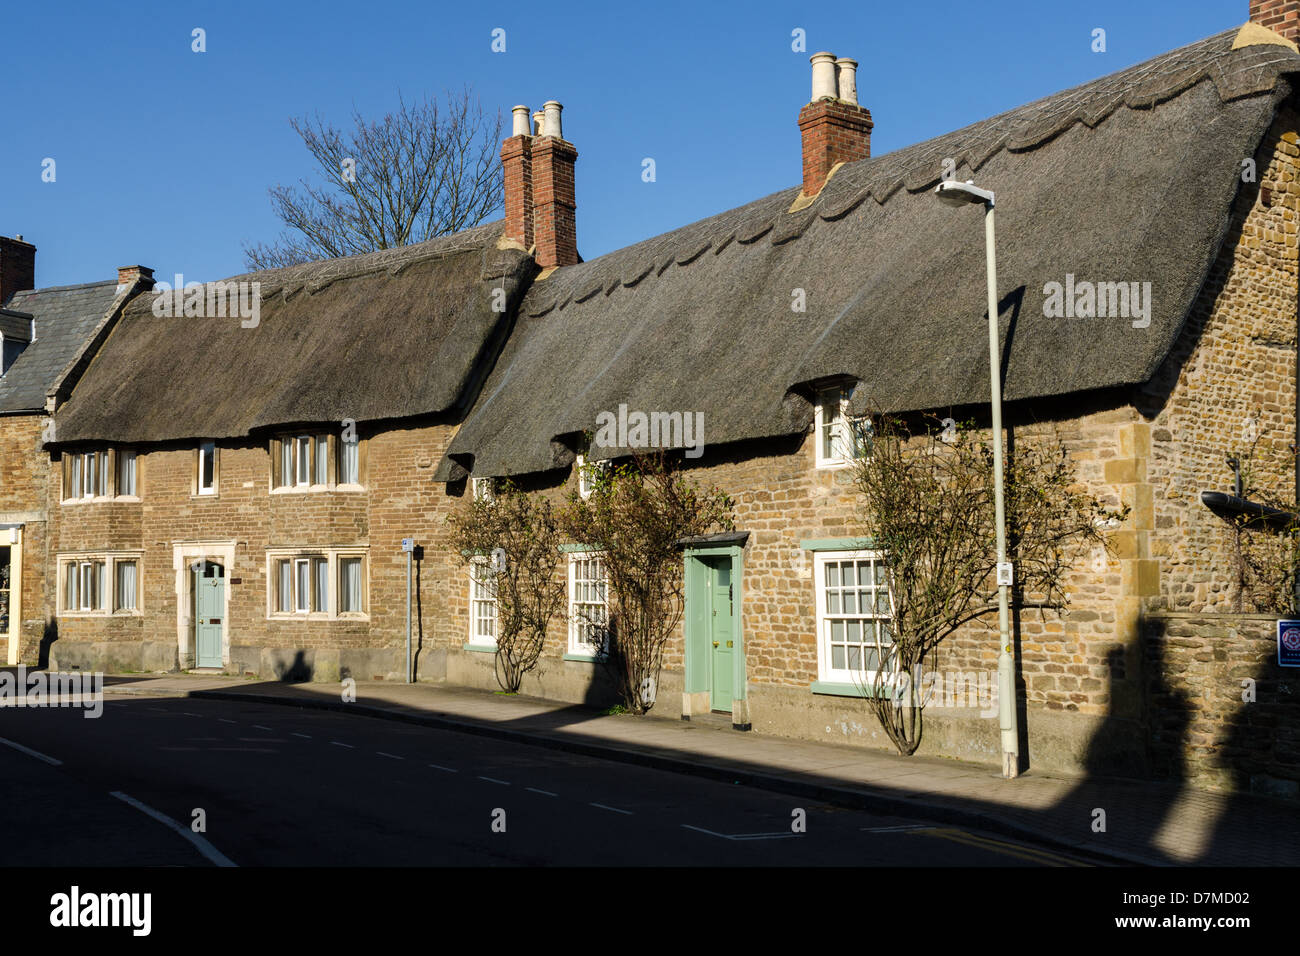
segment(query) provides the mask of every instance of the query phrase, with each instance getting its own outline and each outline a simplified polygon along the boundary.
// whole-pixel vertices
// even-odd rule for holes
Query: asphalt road
[[[0,866],[281,866],[417,865],[1004,866],[1078,865],[1058,852],[937,823],[814,804],[805,798],[483,737],[343,714],[240,702],[143,697],[106,699],[103,717],[87,720],[80,709],[0,709],[0,776],[9,798],[0,819]],[[803,810],[805,831],[795,833],[796,810]],[[204,816],[204,832],[193,832],[196,810]]]

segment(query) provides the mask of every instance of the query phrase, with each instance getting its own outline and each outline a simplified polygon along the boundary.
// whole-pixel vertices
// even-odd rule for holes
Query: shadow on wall
[[[411,649],[412,661],[410,665],[412,674],[418,677],[420,673],[420,663],[423,651],[423,621],[421,576],[424,554],[424,546],[416,545],[412,552],[412,561],[413,567],[412,576]]]
[[[1253,696],[1253,700],[1240,702],[1228,722],[1229,730],[1220,750],[1221,764],[1230,770],[1234,797],[1216,829],[1207,855],[1211,856],[1228,851],[1239,842],[1239,835],[1231,833],[1228,823],[1250,811],[1241,805],[1241,796],[1248,792],[1296,799],[1300,794],[1300,670],[1279,667],[1274,655],[1255,673],[1246,675],[1255,682],[1250,687],[1240,673],[1229,671],[1230,690],[1237,698]]]
[[[58,639],[58,623],[56,618],[51,617],[45,623],[42,636],[38,646],[38,660],[36,666],[41,669],[48,669],[51,647]]]
[[[611,612],[606,629],[606,655],[604,660],[593,665],[591,678],[587,685],[581,707],[603,712],[622,702],[622,696],[619,690],[621,674],[626,673],[625,647],[620,639],[617,614]]]
[[[287,665],[282,661],[277,661],[275,667],[276,679],[282,683],[306,683],[312,680],[313,670],[306,660],[304,651],[297,650],[292,663]]]

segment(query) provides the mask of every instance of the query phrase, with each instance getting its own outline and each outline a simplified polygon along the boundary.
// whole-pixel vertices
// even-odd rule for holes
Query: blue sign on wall
[[[1277,628],[1278,664],[1284,667],[1300,667],[1300,621],[1294,620],[1278,620]]]

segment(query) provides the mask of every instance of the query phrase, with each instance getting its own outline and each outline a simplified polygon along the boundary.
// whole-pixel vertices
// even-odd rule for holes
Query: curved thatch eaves
[[[380,420],[444,412],[465,400],[464,392],[494,339],[500,335],[534,267],[525,253],[496,246],[502,228],[498,221],[451,236],[401,248],[227,279],[261,283],[260,325],[244,329],[239,318],[155,317],[152,293],[134,299],[55,421],[59,441],[147,442],[243,436],[255,429],[285,424]],[[493,289],[503,288],[510,307],[505,313],[493,309]]]
[[[1008,401],[1146,382],[1170,348],[1223,240],[1245,157],[1251,157],[1290,87],[1282,75],[1300,70],[1300,54],[1274,44],[1231,49],[1235,30],[926,143],[840,168],[812,207],[790,214],[795,188],[583,264],[562,268],[528,290],[519,324],[449,452],[478,475],[527,473],[557,467],[553,439],[594,428],[601,411],[703,412],[706,444],[797,433],[807,426],[812,407],[797,394],[808,383],[842,375],[859,381],[854,403],[898,412],[987,401],[986,297],[982,213],[974,207],[953,210],[930,195],[948,157],[957,161],[957,175],[996,191],[999,282],[1004,337],[1012,323],[1004,392]],[[1149,326],[1134,328],[1135,317],[1047,318],[1044,287],[1071,274],[1079,281],[1151,283]],[[795,290],[804,290],[806,312],[792,311]],[[622,448],[592,448],[593,458],[618,454]]]

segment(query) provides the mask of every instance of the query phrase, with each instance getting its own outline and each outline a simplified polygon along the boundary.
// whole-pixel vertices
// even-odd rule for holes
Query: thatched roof
[[[100,282],[23,291],[13,294],[8,305],[10,311],[31,315],[35,337],[0,380],[0,413],[30,413],[44,410],[47,390],[58,383],[62,373],[94,334],[115,302],[118,287],[115,279]]]
[[[570,464],[569,436],[594,428],[602,410],[703,412],[707,444],[800,433],[812,418],[806,385],[840,374],[859,381],[854,404],[901,412],[988,401],[984,239],[979,208],[948,208],[930,194],[951,157],[959,175],[995,191],[1002,331],[1014,320],[1005,373],[1005,396],[1010,401],[1140,383],[1149,379],[1174,342],[1226,232],[1244,158],[1251,157],[1290,87],[1284,76],[1300,70],[1300,54],[1275,42],[1232,48],[1239,31],[1229,31],[1126,70],[921,144],[841,167],[811,207],[790,213],[797,187],[585,263],[560,269],[528,290],[519,322],[438,473],[445,480],[469,466],[476,476],[537,472]],[[1151,282],[1150,325],[1136,329],[1131,318],[1049,318],[1044,315],[1044,286],[1069,274],[1078,280]],[[806,312],[791,311],[795,289],[805,290]],[[606,447],[591,452],[597,459],[619,452]]]
[[[199,438],[231,438],[275,425],[392,419],[445,412],[465,400],[465,390],[488,353],[496,348],[534,266],[522,251],[497,248],[502,227],[499,221],[413,246],[234,277],[226,282],[261,282],[260,325],[246,329],[239,318],[155,317],[153,293],[133,299],[56,419],[57,441],[155,442]],[[493,289],[504,288],[508,309],[494,310]]]

